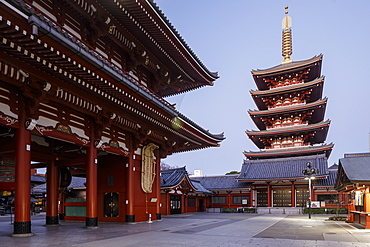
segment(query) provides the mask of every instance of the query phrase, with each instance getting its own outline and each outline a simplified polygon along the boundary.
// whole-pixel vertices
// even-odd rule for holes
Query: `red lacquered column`
[[[160,174],[160,162],[161,160],[159,156],[159,151],[157,151],[156,168],[156,185],[155,187],[157,196],[156,209],[156,220],[161,220],[161,210],[160,206],[161,202],[161,197]]]
[[[30,211],[30,196],[31,182],[30,178],[31,174],[31,132],[27,130],[25,126],[26,118],[25,113],[24,104],[22,104],[22,99],[20,99],[19,116],[18,120],[20,124],[19,128],[16,132],[16,154],[15,177],[15,210],[14,229],[13,236],[19,236],[17,235],[28,236],[32,236],[31,230]]]
[[[91,139],[87,153],[87,157],[86,180],[86,228],[94,228],[98,226],[98,219],[97,214],[98,216],[97,201],[97,150],[94,145],[94,138]]]
[[[294,181],[292,181],[291,190],[291,201],[292,207],[295,207],[296,206],[295,201],[295,188]]]
[[[59,225],[58,212],[58,191],[59,181],[58,168],[59,167],[55,166],[54,162],[50,162],[47,166],[47,200],[46,221],[46,226],[52,226]]]
[[[126,222],[135,222],[134,205],[134,161],[133,152],[130,152],[130,154],[128,158],[127,171],[127,183],[126,194],[127,198],[126,205]]]
[[[271,190],[271,186],[269,182],[267,185],[267,191],[268,201],[267,199],[268,203],[267,203],[268,205],[266,206],[271,207],[272,207],[272,199]]]

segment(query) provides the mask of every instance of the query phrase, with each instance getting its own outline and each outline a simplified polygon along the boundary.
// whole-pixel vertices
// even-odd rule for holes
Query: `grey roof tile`
[[[358,181],[369,182],[370,180],[370,157],[368,156],[365,156],[361,157],[351,157],[343,158],[339,159],[339,167],[342,167],[346,175],[351,182],[354,181]]]
[[[328,177],[326,178],[319,179],[315,180],[314,184],[312,185],[315,187],[332,187],[334,188],[336,181],[337,173],[339,172],[335,171],[330,171]]]
[[[222,189],[234,189],[249,188],[249,187],[248,183],[244,182],[238,182],[236,179],[238,175],[220,175],[222,176],[217,176],[193,177],[194,180],[198,180],[205,188],[209,190]]]
[[[290,179],[303,178],[305,177],[302,172],[306,167],[307,162],[312,162],[313,167],[317,168],[319,172],[318,172],[317,176],[327,176],[329,172],[328,173],[327,158],[323,155],[314,155],[310,156],[306,156],[283,158],[272,159],[250,160],[245,160],[242,166],[241,173],[237,179],[241,181],[246,180],[261,180],[284,179]]]
[[[208,190],[203,186],[199,180],[196,180],[192,179],[190,180],[193,185],[195,188],[197,192],[201,192],[205,194],[213,194],[213,192],[209,190]]]
[[[37,175],[31,175],[31,183],[45,183],[46,181],[45,176]]]
[[[180,168],[171,169],[165,170],[161,170],[161,175],[160,173],[161,181],[161,187],[173,187],[181,183],[183,180],[188,174],[184,166]]]

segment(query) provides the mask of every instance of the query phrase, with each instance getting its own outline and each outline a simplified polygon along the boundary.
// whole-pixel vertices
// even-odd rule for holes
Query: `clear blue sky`
[[[167,164],[175,166],[186,166],[189,173],[197,169],[202,170],[204,175],[221,175],[232,170],[240,170],[244,157],[243,150],[258,150],[245,134],[246,129],[257,129],[248,115],[247,109],[257,109],[248,91],[256,88],[250,72],[253,69],[263,69],[278,65],[282,61],[281,50],[281,22],[284,16],[284,6],[289,5],[289,13],[293,21],[293,60],[304,60],[320,54],[324,54],[322,75],[326,76],[323,97],[329,97],[325,119],[332,120],[326,143],[334,142],[335,146],[329,160],[329,165],[336,163],[346,153],[369,152],[370,112],[370,77],[366,76],[370,68],[370,1],[318,0],[303,1],[297,0],[282,1],[278,0],[260,0],[256,1],[238,0],[155,0],[157,4],[200,59],[211,71],[218,71],[220,76],[213,87],[206,87],[175,97],[166,98],[172,103],[177,103],[177,109],[204,128],[215,134],[225,132],[226,139],[221,143],[221,147],[178,154],[174,154],[163,160]]]

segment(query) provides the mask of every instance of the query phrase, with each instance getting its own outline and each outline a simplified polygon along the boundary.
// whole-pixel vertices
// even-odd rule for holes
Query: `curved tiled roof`
[[[218,146],[218,142],[224,139],[223,133],[219,134],[213,134],[201,127],[179,112],[169,103],[148,88],[142,85],[136,80],[114,64],[114,63],[106,59],[95,50],[90,47],[81,40],[69,32],[58,25],[51,19],[39,11],[36,11],[32,5],[26,4],[21,0],[16,2],[18,2],[20,8],[26,13],[30,14],[29,22],[34,24],[49,34],[49,36],[58,41],[58,43],[63,43],[65,47],[76,53],[76,54],[95,67],[97,67],[104,73],[123,85],[136,94],[162,110],[169,114],[169,119],[180,118],[186,131],[185,135],[194,130],[199,138],[195,138],[197,142],[207,142],[203,145],[184,146],[181,151],[186,151],[204,148],[214,146]],[[34,49],[36,56],[47,51],[50,52],[50,45],[41,40],[37,48],[31,47],[37,43],[28,45],[29,49]],[[92,80],[97,79],[91,75],[92,71],[88,70],[88,74],[80,75],[81,79]],[[110,89],[108,93],[120,99],[122,93],[115,89]],[[65,58],[61,58],[59,55],[54,58],[52,63],[65,64]],[[13,54],[16,58],[23,59],[28,56],[22,53],[18,52]],[[96,85],[106,87],[100,80],[95,80]],[[18,31],[21,35],[25,36],[25,40],[28,39],[25,32]],[[35,60],[29,60],[30,65],[39,63]],[[81,69],[77,63],[74,67],[76,72]],[[133,0],[130,4],[137,4]],[[43,59],[43,63],[49,63]],[[71,66],[68,70],[74,70]],[[11,38],[8,42],[13,41]],[[5,19],[0,20],[5,22]],[[191,134],[194,138],[194,133]]]
[[[255,103],[259,110],[267,110],[267,107],[264,102],[262,98],[275,97],[284,94],[303,91],[311,90],[309,99],[308,103],[316,101],[322,98],[324,79],[324,77],[320,77],[308,82],[290,85],[288,86],[278,87],[273,89],[267,90],[249,90]]]
[[[206,194],[213,194],[213,192],[209,190],[208,190],[202,185],[200,181],[192,179],[190,180],[193,186],[195,187],[196,191],[196,192],[200,193],[199,192]]]
[[[295,114],[309,111],[312,112],[310,123],[316,123],[322,121],[324,118],[327,101],[327,98],[324,98],[311,103],[305,104],[289,105],[291,106],[282,107],[266,110],[258,111],[260,110],[249,110],[248,112],[252,118],[257,127],[261,130],[265,130],[267,125],[263,122],[263,118],[270,118],[280,116],[284,114]]]
[[[316,146],[301,147],[287,148],[275,149],[271,149],[260,151],[244,151],[243,153],[247,158],[251,160],[254,159],[265,159],[281,157],[286,157],[299,156],[305,154],[305,155],[324,154],[327,158],[330,156],[332,149],[334,146],[333,142],[329,144],[325,144]]]
[[[329,175],[327,163],[327,158],[323,155],[309,155],[311,156],[306,156],[283,158],[272,159],[250,160],[245,160],[242,166],[241,172],[239,176],[237,177],[238,181],[259,181],[290,180],[304,179],[305,176],[303,175],[302,171],[307,168],[306,164],[309,162],[312,162],[313,167],[318,169],[318,174],[315,176],[324,177]]]
[[[244,189],[249,188],[248,184],[244,182],[238,182],[236,179],[238,175],[224,175],[220,176],[209,176],[192,178],[195,180],[198,180],[205,188],[209,190],[226,189]]]
[[[185,179],[188,174],[184,166],[180,168],[170,169],[166,170],[162,170],[160,175],[161,181],[161,188],[169,188],[174,187],[178,185]]]
[[[344,172],[348,178],[351,182],[370,182],[370,156],[362,156],[364,157],[358,156],[360,157],[351,157],[343,158],[339,159],[339,169],[343,169]]]
[[[264,69],[259,69],[253,70],[250,72],[254,75],[261,75],[259,76],[265,75],[269,75],[277,72],[280,73],[290,70],[305,67],[311,65],[322,60],[324,54],[320,54],[320,55],[312,57],[312,58],[305,60],[298,61],[294,61],[289,63],[280,64],[276,66],[274,66],[270,68]]]
[[[319,179],[315,180],[315,183],[313,185],[314,188],[321,187],[330,187],[334,188],[336,182],[337,174],[339,172],[335,171],[329,171],[329,174],[327,178]]]
[[[45,176],[35,175],[31,175],[31,183],[45,183],[46,181]]]
[[[288,127],[280,128],[275,128],[266,130],[256,131],[255,130],[249,131],[247,129],[246,133],[248,136],[254,143],[258,148],[263,149],[265,148],[265,144],[262,142],[261,138],[266,138],[280,136],[289,136],[293,134],[303,134],[301,133],[307,134],[311,133],[315,135],[310,139],[310,144],[314,144],[323,143],[326,139],[327,134],[330,123],[330,119],[326,121],[323,121],[318,123],[305,125],[300,125]]]

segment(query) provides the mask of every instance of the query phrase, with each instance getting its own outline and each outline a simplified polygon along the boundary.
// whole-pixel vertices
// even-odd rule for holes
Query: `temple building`
[[[30,212],[30,172],[32,168],[47,168],[46,226],[59,225],[59,219],[67,220],[71,211],[63,204],[68,203],[69,207],[80,207],[75,216],[84,219],[86,228],[97,228],[98,221],[111,222],[136,222],[161,219],[160,160],[175,152],[184,152],[219,146],[224,134],[214,134],[203,128],[176,110],[175,106],[166,101],[165,97],[213,85],[218,76],[203,64],[172,25],[153,0],[65,0],[61,1],[43,0],[26,1],[22,0],[13,0],[0,2],[0,192],[15,197],[15,215],[13,236],[32,236]],[[73,177],[86,177],[86,194],[77,201],[66,201],[66,191]]]
[[[347,222],[353,223],[366,229],[370,229],[370,158],[370,153],[354,153],[350,154],[345,154],[343,158],[339,159],[338,176],[337,174],[335,188],[340,193],[342,198],[347,202],[348,200],[348,217]]]
[[[324,120],[327,98],[322,97],[323,92],[324,78],[321,74],[321,69],[323,56],[319,55],[303,61],[292,61],[292,38],[291,31],[292,21],[287,11],[282,23],[282,55],[284,59],[281,64],[267,69],[260,69],[251,71],[257,89],[249,91],[258,109],[247,111],[258,129],[259,130],[247,130],[246,134],[259,149],[259,151],[244,151],[246,159],[242,166],[241,173],[236,179],[240,182],[248,182],[251,188],[250,200],[251,206],[264,207],[305,207],[309,196],[308,183],[303,172],[309,163],[315,170],[315,178],[325,180],[329,175],[328,165],[327,161],[334,144],[326,144],[325,142],[330,124],[330,120]],[[314,189],[312,189],[312,200],[318,200]],[[312,188],[315,188],[314,182]]]

